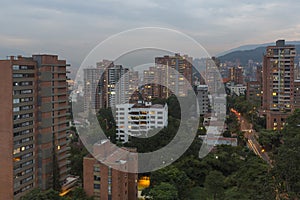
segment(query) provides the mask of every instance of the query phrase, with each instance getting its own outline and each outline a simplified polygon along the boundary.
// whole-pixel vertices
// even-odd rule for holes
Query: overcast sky
[[[212,0],[208,1],[198,0],[171,0],[167,1],[155,0],[53,0],[46,1],[40,0],[29,0],[11,1],[1,1],[0,14],[0,49],[20,50],[29,54],[38,53],[55,53],[66,59],[72,64],[80,64],[84,58],[97,44],[113,34],[129,29],[146,26],[154,26],[170,28],[183,32],[193,38],[205,47],[208,52],[213,55],[241,45],[272,42],[281,38],[288,40],[300,40],[300,1],[296,0]],[[5,57],[8,52],[0,52],[1,57]]]

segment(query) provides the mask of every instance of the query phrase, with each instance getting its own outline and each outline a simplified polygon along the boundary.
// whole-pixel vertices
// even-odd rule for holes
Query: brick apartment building
[[[137,173],[132,173],[126,172],[126,168],[133,167],[131,166],[137,167],[137,159],[130,159],[126,156],[128,156],[118,149],[112,148],[109,146],[110,140],[103,140],[93,146],[93,150],[95,155],[97,155],[97,151],[100,152],[103,157],[103,154],[108,155],[104,158],[97,158],[100,160],[105,159],[105,164],[99,161],[91,155],[89,155],[84,158],[83,165],[84,189],[88,196],[92,196],[96,199],[119,200],[137,200],[138,193],[137,182],[138,177]],[[133,152],[137,151],[134,149],[125,149]]]
[[[294,108],[294,68],[296,52],[294,45],[286,45],[284,40],[278,40],[275,46],[268,46],[266,50],[266,55],[264,55],[263,70],[262,76],[263,92],[262,111],[265,116],[266,114],[267,124],[267,129],[278,130],[282,129],[285,123],[286,118],[293,112]]]
[[[68,152],[68,110],[68,102],[66,76],[66,61],[58,59],[57,55],[33,55],[32,57],[12,56],[5,60],[0,60],[0,67],[1,71],[0,76],[0,135],[1,133],[0,144],[1,151],[0,158],[0,199],[18,199],[29,191],[34,188],[48,189],[52,187],[55,181],[62,183],[67,176],[69,171]]]

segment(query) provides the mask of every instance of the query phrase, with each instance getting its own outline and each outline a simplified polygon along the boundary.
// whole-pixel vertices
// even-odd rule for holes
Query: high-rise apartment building
[[[112,61],[104,60],[96,64],[98,66],[95,68],[88,68],[84,69],[84,106],[86,113],[90,109],[98,110],[102,108],[114,107],[116,104],[134,101],[137,101],[139,97],[137,92],[138,88],[138,83],[139,79],[137,71],[131,71],[127,68],[125,68],[121,65],[115,65]]]
[[[230,80],[236,84],[244,84],[243,73],[243,68],[241,67],[234,67],[230,68]]]
[[[150,100],[154,98],[168,98],[172,93],[179,97],[183,97],[187,95],[188,89],[192,84],[192,58],[186,55],[181,56],[180,54],[175,54],[174,56],[170,56],[156,57],[155,60],[155,67],[150,67],[149,70],[145,70],[143,74],[143,83],[144,85],[142,93],[144,100]]]
[[[37,187],[44,189],[48,189],[52,187],[56,184],[62,183],[68,175],[69,170],[68,151],[68,102],[66,76],[66,61],[58,59],[57,55],[34,55],[31,57],[11,57],[6,60],[0,60],[0,67],[1,71],[0,76],[0,122],[1,132],[0,146],[1,150],[0,159],[0,199],[18,199],[30,190]]]
[[[162,90],[164,90],[166,86],[161,85],[161,84],[165,84],[166,74],[165,72],[166,68],[165,66],[154,66],[156,67],[151,67],[147,70],[144,70],[143,75],[143,84],[142,93],[143,99],[151,101],[151,99],[160,98],[165,98],[166,94],[163,94]]]
[[[143,88],[142,95],[145,100],[150,100],[154,98],[168,98],[172,93],[179,97],[185,97],[188,93],[188,89],[192,84],[192,67],[193,59],[186,55],[182,56],[179,54],[175,54],[174,56],[170,56],[156,57],[155,60],[155,66],[148,69],[144,71],[143,76]]]
[[[221,82],[222,78],[219,70],[220,66],[220,63],[218,59],[214,57],[210,58],[207,58],[206,60],[205,79],[206,84],[208,85],[210,95],[211,94],[215,94],[223,87],[222,80]]]
[[[209,111],[210,102],[209,99],[208,94],[209,96],[208,90],[208,86],[206,85],[198,85],[196,90],[197,94],[197,97],[199,109],[198,108],[199,112],[200,115],[204,115],[208,113]]]
[[[286,45],[284,40],[279,40],[276,42],[276,46],[268,46],[266,50],[266,55],[264,55],[263,70],[263,74],[262,78],[263,82],[263,99],[262,106],[263,112],[266,116],[267,122],[267,129],[279,130],[285,125],[285,121],[289,114],[293,111],[294,107],[294,67],[296,51],[294,45]]]
[[[87,112],[90,110],[97,110],[101,107],[102,103],[102,100],[99,95],[100,93],[99,82],[100,84],[101,69],[95,68],[87,68],[83,70],[84,72],[84,111]]]

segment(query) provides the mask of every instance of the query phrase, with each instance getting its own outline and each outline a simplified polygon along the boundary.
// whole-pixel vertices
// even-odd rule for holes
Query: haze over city
[[[283,1],[276,0],[272,1],[265,0],[259,1],[232,1],[205,1],[201,0],[171,1],[164,2],[156,0],[135,0],[121,1],[117,0],[87,1],[83,2],[78,0],[72,1],[61,1],[57,0],[49,1],[27,0],[16,3],[11,1],[3,1],[1,5],[0,24],[2,28],[0,33],[1,51],[6,54],[20,53],[30,55],[34,53],[54,53],[60,55],[76,67],[81,64],[84,58],[96,45],[110,36],[126,30],[141,27],[150,26],[171,28],[182,32],[190,36],[200,43],[212,56],[222,52],[242,45],[272,42],[278,39],[283,38],[289,41],[297,40],[300,36],[300,26],[299,17],[300,2],[291,0]]]

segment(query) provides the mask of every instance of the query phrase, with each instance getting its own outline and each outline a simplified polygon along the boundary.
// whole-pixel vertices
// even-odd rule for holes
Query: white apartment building
[[[229,88],[231,92],[231,95],[236,94],[238,96],[245,95],[246,90],[247,88],[246,86],[241,84],[236,84],[238,85],[230,86]]]
[[[130,141],[130,136],[137,137],[147,137],[148,133],[151,129],[167,127],[168,123],[168,108],[167,104],[163,105],[157,104],[152,105],[151,102],[146,102],[144,103],[140,102],[137,104],[116,104],[116,123],[117,127],[116,131],[117,139],[123,143]]]

